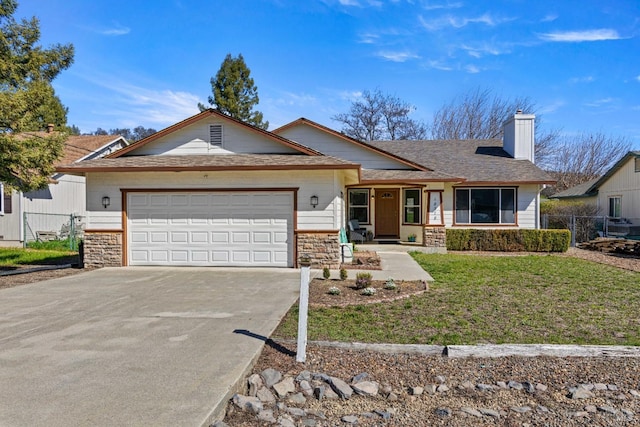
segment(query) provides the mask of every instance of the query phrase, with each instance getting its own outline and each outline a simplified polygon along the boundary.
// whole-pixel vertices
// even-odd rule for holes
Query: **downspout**
[[[18,192],[19,197],[18,201],[19,221],[19,232],[20,234],[19,239],[25,247],[26,244],[26,236],[24,212],[23,199],[23,192]]]
[[[537,194],[536,199],[536,204],[535,225],[535,229],[540,229],[540,192],[546,188],[546,184],[542,184],[540,189]]]

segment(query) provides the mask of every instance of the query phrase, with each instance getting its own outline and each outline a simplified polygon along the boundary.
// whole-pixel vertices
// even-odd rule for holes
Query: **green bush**
[[[478,251],[495,251],[516,252],[520,251],[535,252],[566,252],[569,248],[571,237],[569,230],[550,230],[516,229],[511,230],[497,229],[446,229],[446,245],[448,250],[463,251],[467,250]]]
[[[372,275],[370,273],[366,272],[360,272],[362,273],[357,273],[356,277],[355,288],[361,290],[359,289],[364,289],[370,287],[372,279]]]

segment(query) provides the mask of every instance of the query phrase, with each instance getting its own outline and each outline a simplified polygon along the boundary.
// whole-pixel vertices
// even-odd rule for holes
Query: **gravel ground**
[[[356,375],[366,371],[372,380],[391,387],[399,400],[393,401],[381,396],[372,397],[354,396],[347,400],[317,400],[309,397],[305,405],[288,405],[323,413],[327,420],[316,421],[316,426],[346,425],[340,418],[350,415],[358,415],[358,425],[419,426],[443,425],[450,426],[500,425],[505,426],[623,426],[640,425],[640,399],[630,392],[640,389],[640,358],[553,358],[547,357],[525,358],[520,357],[451,359],[440,356],[427,356],[412,354],[389,354],[309,346],[305,365],[296,363],[294,357],[285,354],[275,346],[266,346],[253,371],[258,373],[267,368],[277,369],[285,376],[296,376],[303,370],[325,373],[348,381]],[[525,381],[546,386],[547,390],[530,393],[523,390],[497,388],[491,391],[480,391],[463,387],[465,382],[494,385],[501,381]],[[230,404],[224,422],[231,427],[263,425],[253,417]],[[584,384],[605,384],[617,390],[594,391],[594,397],[586,399],[573,399],[569,397],[569,388]],[[413,396],[408,392],[410,387],[440,384],[443,379],[449,391]],[[460,409],[466,407],[476,409],[491,409],[500,413],[499,419],[489,416],[478,417],[462,413]],[[395,414],[390,420],[383,420],[379,417],[368,418],[362,414],[376,410],[387,411]],[[451,410],[451,416],[438,415],[436,411],[445,408]],[[521,414],[510,408],[526,407],[532,410]],[[612,407],[616,414],[604,412],[596,408]],[[295,351],[295,345],[282,344],[286,350]]]

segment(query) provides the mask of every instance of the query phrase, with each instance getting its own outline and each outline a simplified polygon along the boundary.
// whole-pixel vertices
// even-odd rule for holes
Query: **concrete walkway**
[[[432,276],[421,267],[408,253],[411,251],[422,251],[422,249],[429,249],[419,246],[384,244],[365,244],[357,246],[360,251],[373,251],[377,253],[381,259],[381,270],[363,270],[347,269],[349,279],[355,279],[357,274],[365,271],[371,273],[373,280],[385,280],[391,277],[396,280],[414,281],[416,280],[433,281]],[[332,279],[339,279],[339,271],[332,271]],[[314,277],[321,277],[322,271],[314,271]]]
[[[137,268],[107,268],[43,282],[6,289],[0,291],[0,426],[76,426],[99,425],[197,426],[206,425],[221,414],[237,383],[241,381],[282,317],[299,296],[299,271],[293,269]]]

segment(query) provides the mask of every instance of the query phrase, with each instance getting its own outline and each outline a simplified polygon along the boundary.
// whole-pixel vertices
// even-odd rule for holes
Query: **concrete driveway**
[[[233,392],[232,388],[243,375],[264,344],[262,337],[268,337],[297,297],[299,289],[299,271],[290,269],[139,268],[106,268],[76,275],[0,291],[0,426],[49,426],[123,425],[136,426],[198,426],[211,422],[214,410],[219,409]]]

